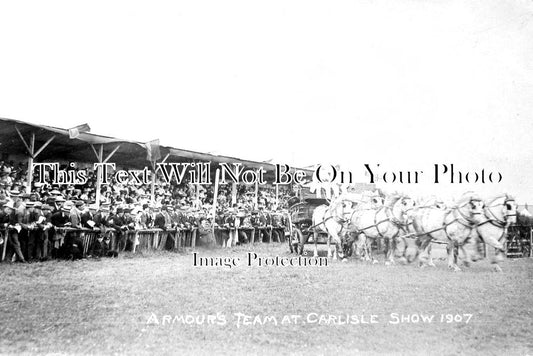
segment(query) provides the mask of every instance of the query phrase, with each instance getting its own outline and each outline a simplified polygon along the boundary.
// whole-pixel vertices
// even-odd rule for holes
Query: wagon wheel
[[[293,245],[296,250],[297,254],[303,255],[303,248],[305,243],[303,240],[303,234],[301,230],[297,227],[293,227],[293,241],[294,245]]]

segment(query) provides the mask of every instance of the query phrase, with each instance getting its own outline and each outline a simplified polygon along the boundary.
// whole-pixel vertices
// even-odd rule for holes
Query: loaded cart
[[[290,238],[288,239],[290,251],[291,253],[300,251],[300,253],[304,250],[302,245],[304,234],[309,238],[306,239],[308,243],[314,243],[313,214],[315,208],[321,205],[328,205],[328,201],[326,199],[316,198],[308,198],[301,202],[296,203],[289,207],[289,224]],[[318,238],[317,243],[322,244],[327,243],[327,234],[321,233]]]
[[[508,258],[532,257],[532,243],[533,227],[529,226],[521,225],[513,225],[509,227],[507,235],[506,253]]]

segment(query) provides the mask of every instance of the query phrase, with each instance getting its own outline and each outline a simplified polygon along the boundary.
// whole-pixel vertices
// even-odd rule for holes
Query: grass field
[[[69,261],[52,261],[28,265],[0,264],[2,280],[0,307],[0,353],[5,354],[245,354],[378,354],[427,354],[444,355],[467,354],[522,355],[533,354],[533,259],[506,260],[502,265],[504,273],[494,273],[486,260],[458,274],[446,269],[446,262],[438,260],[436,268],[418,268],[412,265],[370,265],[361,261],[332,262],[326,267],[193,267],[191,253],[184,254],[161,252],[134,256],[125,254],[116,259]],[[254,247],[259,256],[289,256],[285,245],[272,244]],[[244,258],[251,248],[244,246],[231,250],[200,251],[201,256],[227,256]],[[415,322],[417,317],[404,317],[413,314],[434,315],[430,323]],[[215,324],[201,323],[202,316],[218,314]],[[241,325],[236,313],[247,314],[250,325]],[[260,319],[270,317],[265,324],[252,323],[258,314]],[[297,315],[290,325],[284,315]],[[447,313],[456,320],[447,323]],[[352,324],[342,324],[347,315]],[[404,321],[396,323],[403,313]],[[195,318],[194,324],[186,324]]]

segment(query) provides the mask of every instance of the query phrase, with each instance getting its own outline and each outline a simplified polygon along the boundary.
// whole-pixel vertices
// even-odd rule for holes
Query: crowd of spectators
[[[49,183],[33,183],[30,192],[26,194],[27,166],[23,162],[0,161],[0,227],[4,230],[2,238],[7,245],[7,260],[21,262],[61,257],[76,258],[82,255],[82,242],[75,233],[64,233],[62,229],[93,229],[103,232],[89,251],[89,255],[100,256],[116,255],[118,250],[128,249],[137,242],[120,238],[123,231],[157,228],[166,231],[173,229],[190,230],[194,228],[199,229],[200,244],[213,245],[215,238],[208,233],[213,225],[222,228],[230,229],[236,226],[271,226],[275,224],[279,227],[286,223],[274,217],[282,215],[294,194],[291,187],[280,189],[277,200],[274,189],[261,187],[256,197],[254,186],[238,185],[232,200],[232,185],[220,186],[217,197],[217,209],[213,217],[213,186],[187,184],[161,183],[156,179],[153,197],[151,184],[120,184],[111,179],[111,183],[100,187],[100,204],[96,206],[96,173],[87,169],[87,182],[82,185],[56,185]],[[113,245],[109,240],[107,231],[114,231],[118,238],[118,243]],[[244,243],[250,239],[243,231],[237,240]],[[65,165],[64,169],[81,169],[73,165]]]

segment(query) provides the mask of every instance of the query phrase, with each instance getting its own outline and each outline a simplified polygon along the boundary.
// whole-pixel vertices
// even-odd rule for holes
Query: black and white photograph
[[[202,1],[135,0],[83,1],[0,1],[0,355],[533,355],[533,1],[520,0]]]

